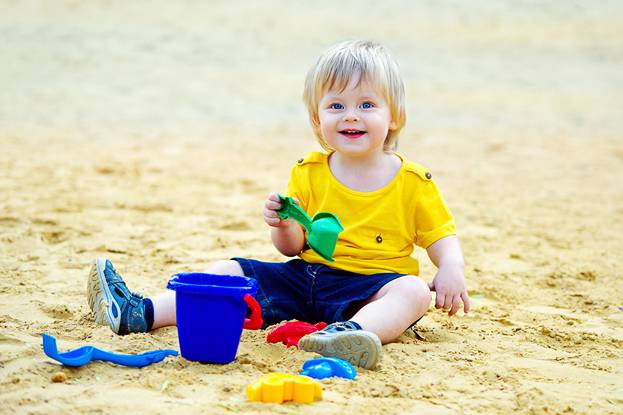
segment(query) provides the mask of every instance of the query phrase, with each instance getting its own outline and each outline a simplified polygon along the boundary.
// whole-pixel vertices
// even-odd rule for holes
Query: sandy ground
[[[314,2],[84,2],[0,1],[0,413],[222,413],[544,414],[623,413],[623,184],[623,39],[621,2],[518,2],[516,1],[345,2],[338,6]],[[93,322],[85,298],[86,279],[92,258],[111,257],[133,290],[149,295],[162,291],[170,274],[201,269],[212,261],[237,255],[269,260],[282,259],[269,242],[260,207],[268,192],[284,188],[291,163],[316,147],[300,99],[304,72],[329,43],[355,37],[373,38],[387,44],[401,64],[408,90],[408,125],[401,139],[401,151],[431,169],[455,214],[465,254],[473,312],[451,319],[433,308],[417,328],[386,347],[379,371],[360,371],[357,381],[324,380],[325,399],[308,406],[249,403],[242,389],[268,371],[296,372],[312,354],[265,343],[266,331],[244,332],[236,362],[223,366],[192,363],[178,357],[138,370],[100,362],[76,369],[62,367],[42,354],[40,333],[57,335],[61,351],[87,344],[123,353],[178,347],[175,327],[122,338]],[[421,250],[423,277],[430,281],[435,271]],[[64,383],[53,383],[50,377],[59,371],[67,375]]]

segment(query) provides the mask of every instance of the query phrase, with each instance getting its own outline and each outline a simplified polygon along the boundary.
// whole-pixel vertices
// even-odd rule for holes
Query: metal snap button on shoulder
[[[304,160],[304,158],[301,158],[297,160],[297,164],[298,162],[299,164],[303,162]]]
[[[430,172],[426,172],[425,175],[425,176],[427,179],[431,179],[432,178],[432,174]]]
[[[381,235],[380,234],[376,236],[376,242],[378,243],[382,243],[383,239]]]

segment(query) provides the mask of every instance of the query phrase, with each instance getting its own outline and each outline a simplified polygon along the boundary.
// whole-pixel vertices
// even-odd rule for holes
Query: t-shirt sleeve
[[[416,235],[415,244],[426,249],[435,242],[443,237],[456,234],[456,228],[454,219],[435,183],[431,180],[425,183],[419,196],[415,211]]]
[[[296,165],[291,168],[290,177],[287,186],[286,194],[291,197],[295,198],[299,200],[299,205],[303,210],[307,211],[307,205],[308,201],[305,195],[305,188],[304,181],[302,177],[303,172],[301,166]]]

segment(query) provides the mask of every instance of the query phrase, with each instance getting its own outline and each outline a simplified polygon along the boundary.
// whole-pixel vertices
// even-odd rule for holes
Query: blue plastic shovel
[[[92,346],[84,346],[62,353],[58,353],[56,341],[54,336],[45,333],[42,334],[43,340],[43,349],[45,354],[49,357],[60,362],[65,366],[78,367],[85,365],[93,361],[106,361],[129,367],[143,367],[161,361],[168,355],[177,356],[178,352],[174,350],[154,350],[139,354],[128,354],[114,353],[102,350]]]

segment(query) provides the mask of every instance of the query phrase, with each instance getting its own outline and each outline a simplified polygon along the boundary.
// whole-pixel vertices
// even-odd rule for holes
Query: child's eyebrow
[[[359,97],[362,100],[369,100],[374,101],[379,99],[379,97],[375,95],[366,95]]]

